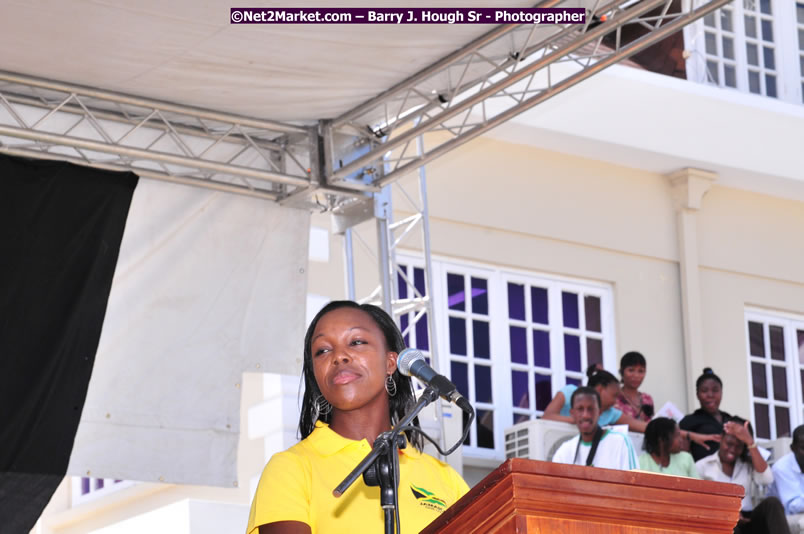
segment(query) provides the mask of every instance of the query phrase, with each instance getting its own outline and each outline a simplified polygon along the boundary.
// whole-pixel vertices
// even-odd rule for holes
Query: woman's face
[[[604,411],[615,404],[617,396],[620,392],[619,384],[613,382],[606,386],[595,386],[600,396],[601,404],[601,411]]]
[[[697,396],[702,408],[705,411],[711,414],[715,414],[719,411],[719,407],[722,397],[722,387],[715,379],[705,379],[700,385],[697,391]]]
[[[333,310],[320,318],[314,330],[311,342],[312,365],[315,379],[321,392],[334,409],[344,412],[374,406],[388,414],[388,397],[385,388],[385,378],[396,370],[396,353],[388,351],[383,333],[370,315],[359,309],[345,307]]]
[[[622,375],[624,385],[634,389],[639,389],[645,377],[646,370],[645,366],[637,364],[632,366],[624,367]]]
[[[734,435],[723,433],[718,452],[721,463],[732,465],[743,454],[745,444]]]

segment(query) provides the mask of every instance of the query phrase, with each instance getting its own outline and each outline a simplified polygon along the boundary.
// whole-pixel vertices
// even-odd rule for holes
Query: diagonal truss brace
[[[498,27],[459,51],[333,121],[331,125],[331,137],[325,140],[329,184],[350,187],[352,183],[369,184],[382,187],[423,165],[569,88],[611,65],[636,53],[680,30],[686,25],[726,4],[732,0],[713,0],[689,11],[672,7],[683,3],[673,0],[597,0],[589,10],[586,25],[559,25],[544,27],[533,25],[511,25]],[[337,148],[339,140],[350,137],[355,140],[353,145],[368,144],[372,149],[345,165]],[[621,38],[623,27],[637,25],[648,33],[626,44]],[[426,136],[428,150],[420,154],[413,147],[418,136]],[[538,7],[561,6],[562,2],[541,2]]]
[[[178,105],[0,71],[0,151],[9,154],[41,158],[52,158],[114,170],[130,170],[147,177],[277,200],[295,192],[319,187],[320,177],[311,161],[317,154],[317,128],[300,126],[250,118]]]

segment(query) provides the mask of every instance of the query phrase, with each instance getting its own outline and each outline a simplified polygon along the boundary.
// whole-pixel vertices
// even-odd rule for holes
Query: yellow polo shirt
[[[384,516],[379,504],[379,487],[367,487],[361,476],[338,500],[332,496],[332,491],[372,449],[366,440],[356,441],[345,438],[333,431],[326,423],[317,422],[314,430],[307,438],[285,451],[275,454],[265,467],[252,503],[246,534],[257,534],[259,525],[280,521],[298,521],[310,525],[312,533],[327,533],[384,532]],[[468,491],[468,486],[456,471],[450,466],[409,446],[400,453],[400,482],[398,494],[402,534],[413,534],[419,532]]]

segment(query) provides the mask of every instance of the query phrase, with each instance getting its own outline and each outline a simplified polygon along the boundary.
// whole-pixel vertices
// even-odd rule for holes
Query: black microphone
[[[406,376],[413,376],[436,391],[438,395],[450,402],[454,403],[463,410],[468,413],[472,413],[473,409],[470,404],[457,390],[456,386],[446,377],[437,373],[433,368],[429,366],[421,352],[412,348],[407,348],[398,355],[397,365],[400,373]]]

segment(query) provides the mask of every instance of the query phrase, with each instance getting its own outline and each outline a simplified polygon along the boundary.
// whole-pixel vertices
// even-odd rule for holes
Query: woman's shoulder
[[[302,443],[297,444],[285,450],[273,454],[263,469],[259,482],[255,499],[275,501],[281,498],[308,494],[312,475],[312,467],[309,455],[305,455]]]
[[[624,413],[633,417],[637,415],[636,411],[625,396],[621,393],[619,393],[616,398],[613,406],[612,407],[617,409]]]
[[[641,402],[643,405],[648,404],[653,405],[654,403],[652,396],[649,394],[644,392],[640,392],[641,398]]]
[[[685,451],[680,451],[677,453],[672,453],[671,459],[676,462],[681,464],[685,464],[694,465],[695,461],[693,457],[689,452]]]
[[[647,471],[655,471],[658,465],[653,458],[648,452],[643,452],[638,456],[638,461],[641,469]]]
[[[679,423],[680,427],[685,430],[690,430],[701,422],[701,414],[698,412],[702,411],[699,409],[692,413],[688,414],[683,417]]]
[[[599,417],[598,424],[601,426],[605,426],[615,424],[622,416],[625,411],[616,406],[612,406],[601,412]]]
[[[273,454],[267,463],[264,470],[270,472],[275,472],[279,470],[287,470],[308,469],[314,459],[317,455],[314,448],[310,446],[309,438],[305,438],[292,446],[282,451]]]

